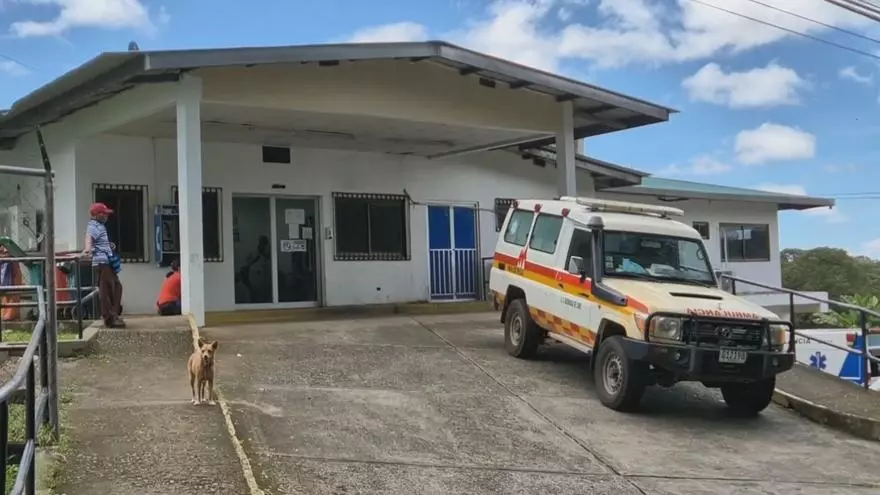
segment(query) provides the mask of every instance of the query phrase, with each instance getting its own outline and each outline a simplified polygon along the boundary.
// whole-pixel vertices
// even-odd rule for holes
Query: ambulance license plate
[[[748,353],[745,351],[730,349],[721,349],[719,353],[719,363],[740,364],[747,362]]]

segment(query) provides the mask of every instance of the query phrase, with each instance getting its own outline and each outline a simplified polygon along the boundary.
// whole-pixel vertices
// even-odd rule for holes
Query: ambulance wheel
[[[523,299],[516,299],[509,304],[505,320],[505,347],[508,353],[512,356],[525,359],[534,356],[543,338],[543,331],[532,319],[528,311],[526,303]]]
[[[730,410],[737,415],[742,416],[756,416],[768,406],[772,400],[776,381],[775,377],[748,383],[732,383],[721,385],[721,392],[724,399]]]
[[[633,360],[627,356],[620,336],[610,336],[602,341],[595,357],[594,377],[597,394],[601,403],[608,408],[619,411],[631,411],[636,409],[640,403],[647,384],[648,367],[645,363]]]

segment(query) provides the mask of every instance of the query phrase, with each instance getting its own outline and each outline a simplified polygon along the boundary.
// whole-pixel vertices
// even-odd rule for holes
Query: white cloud
[[[560,38],[561,55],[587,58],[602,66],[611,68],[629,64],[644,64],[659,65],[664,63],[690,61],[709,58],[723,52],[741,52],[791,37],[790,33],[688,0],[677,0],[673,2],[657,2],[646,0],[600,0],[598,10],[605,20],[600,26],[571,25],[565,28]],[[834,26],[856,29],[872,26],[872,21],[820,0],[762,0],[766,3]],[[815,34],[829,29],[766,7],[748,0],[704,0],[713,5],[770,23],[809,34]]]
[[[748,165],[759,165],[774,161],[779,161],[814,158],[816,150],[816,139],[814,135],[797,128],[767,122],[754,129],[741,131],[736,135],[735,148],[739,162]]]
[[[880,239],[874,239],[863,244],[860,252],[856,253],[857,255],[860,254],[874,258],[880,258]]]
[[[630,64],[648,66],[708,59],[726,53],[742,52],[792,37],[789,33],[687,0],[489,0],[485,17],[467,22],[464,28],[437,36],[470,48],[544,70],[558,71],[563,60],[587,61],[601,68],[614,68]],[[763,0],[763,2],[834,26],[852,29],[868,28],[874,25],[872,21],[820,0]],[[765,7],[749,0],[702,0],[719,7],[812,35],[819,34],[830,29]],[[378,36],[379,41],[425,39],[427,30],[420,24],[403,22],[388,26],[397,26],[396,31],[387,26],[393,36]],[[588,25],[572,22],[582,13],[599,20]]]
[[[489,19],[469,23],[467,28],[450,34],[451,40],[469,48],[536,68],[551,71],[557,71],[560,60],[560,41],[558,35],[541,30],[542,22],[551,11],[554,5],[566,5],[576,3],[570,0],[493,0],[488,7]]]
[[[858,167],[854,164],[831,164],[823,167],[824,170],[829,173],[839,173],[854,172],[858,170]]]
[[[873,85],[874,79],[872,74],[861,75],[854,66],[848,66],[840,69],[838,76],[842,79],[846,79],[864,85],[869,86]]]
[[[422,41],[428,39],[428,29],[423,25],[413,22],[400,22],[389,24],[365,28],[354,33],[350,40],[352,42],[370,43],[383,42],[393,42]]]
[[[57,15],[52,20],[26,20],[14,22],[10,25],[10,31],[14,36],[23,38],[30,37],[59,36],[71,29],[83,28],[124,29],[130,28],[139,29],[149,29],[153,28],[147,8],[140,0],[18,0],[16,1],[37,5],[53,5],[59,8]]]
[[[726,73],[717,63],[708,63],[693,75],[685,79],[682,84],[687,91],[691,100],[713,103],[734,108],[755,108],[799,104],[798,90],[806,86],[806,82],[794,70],[771,62],[765,67],[752,69],[747,71]]]
[[[15,76],[15,77],[27,75],[31,72],[30,69],[15,61],[6,59],[7,60],[0,60],[0,73],[11,76]]]
[[[731,166],[709,155],[702,155],[693,159],[691,162],[684,166],[675,164],[669,166],[659,171],[658,175],[675,176],[682,176],[686,175],[697,176],[707,176],[723,174],[731,170]]]
[[[802,210],[802,213],[820,218],[830,223],[845,223],[850,219],[837,208],[819,207],[806,210]],[[807,196],[808,194],[804,186],[797,184],[783,184],[763,183],[753,188],[756,189],[775,193],[802,196]]]

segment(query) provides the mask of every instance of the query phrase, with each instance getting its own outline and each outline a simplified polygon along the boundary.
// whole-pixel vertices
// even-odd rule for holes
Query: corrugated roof
[[[139,84],[174,81],[185,71],[206,67],[239,66],[293,63],[314,63],[323,65],[367,60],[394,59],[441,64],[457,70],[463,76],[474,75],[495,84],[504,84],[513,89],[525,89],[549,95],[559,101],[571,101],[575,108],[575,139],[666,121],[675,110],[585,83],[539,70],[439,41],[428,42],[337,44],[293,46],[225,48],[209,49],[104,53],[17,101],[7,113],[0,115],[0,138],[15,138],[31,130],[37,125],[43,125]],[[542,139],[535,144],[547,145]]]
[[[833,207],[836,202],[832,199],[780,193],[751,189],[664,178],[649,176],[642,179],[641,184],[610,189],[607,192],[616,191],[633,194],[647,195],[670,199],[685,197],[695,199],[719,199],[737,201],[772,203],[778,204],[778,210],[802,210],[819,207]]]

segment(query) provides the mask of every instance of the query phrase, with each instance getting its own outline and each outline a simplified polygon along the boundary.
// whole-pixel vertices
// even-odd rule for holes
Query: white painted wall
[[[658,201],[650,196],[615,194],[601,192],[597,195],[604,198],[651,204],[656,204],[681,208],[685,213],[684,217],[675,219],[689,225],[696,221],[709,222],[710,232],[710,239],[705,242],[712,263],[715,269],[733,270],[735,276],[751,280],[775,287],[782,287],[777,206],[774,204],[700,200],[690,200],[671,203]],[[770,262],[721,262],[720,223],[768,224],[770,229]],[[765,292],[760,288],[741,284],[737,286],[738,293],[755,292]]]
[[[285,183],[284,195],[320,196],[321,223],[325,226],[332,226],[332,192],[401,193],[405,187],[415,201],[466,201],[479,203],[480,208],[493,209],[495,197],[549,197],[556,194],[556,168],[541,168],[510,153],[497,152],[431,161],[411,157],[314,149],[293,149],[293,164],[262,164],[260,145],[232,143],[205,143],[203,149],[204,187],[223,187],[223,229],[224,263],[205,263],[206,310],[234,310],[232,215],[232,194],[278,194],[270,188],[273,183]],[[176,143],[172,140],[103,135],[83,141],[76,149],[77,174],[75,207],[69,200],[58,208],[75,209],[79,218],[86,219],[88,206],[92,200],[92,184],[98,182],[148,185],[149,205],[171,202],[171,186],[176,183]],[[338,262],[333,260],[333,241],[322,241],[325,302],[328,306],[427,300],[428,294],[426,207],[416,205],[410,212],[411,261],[391,262]],[[153,312],[158,291],[167,269],[160,269],[153,262],[146,264],[124,263],[121,278],[124,285],[124,305],[128,313]],[[481,256],[492,256],[496,237],[494,214],[490,211],[480,211]],[[592,194],[592,181],[586,173],[578,172],[580,194]],[[82,248],[81,234],[70,238]],[[152,247],[152,228],[147,228],[147,239]],[[151,212],[147,224],[152,227]]]
[[[70,205],[74,202],[75,189],[69,186],[77,181],[76,172],[74,146],[68,139],[55,139],[51,133],[45,133],[46,144],[51,164],[55,173],[55,204]],[[22,193],[22,202],[29,208],[44,210],[45,200],[44,180],[40,178],[17,176],[10,174],[0,174],[0,190],[8,192],[20,186]],[[44,169],[35,134],[31,133],[21,137],[18,144],[14,150],[0,151],[0,164],[14,166]],[[71,240],[77,230],[77,220],[74,209],[59,207],[55,212],[56,251],[72,249],[75,244],[71,244]],[[8,206],[2,203],[2,207]]]

